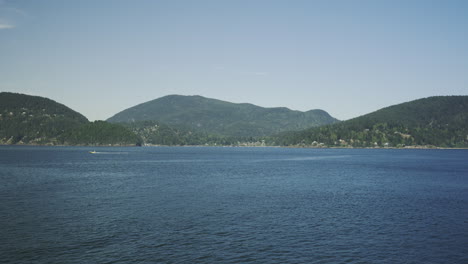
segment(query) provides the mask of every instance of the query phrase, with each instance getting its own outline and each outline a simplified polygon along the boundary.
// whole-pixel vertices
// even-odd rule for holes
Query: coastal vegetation
[[[336,124],[319,127],[296,132],[283,133],[269,139],[271,144],[289,146],[334,147],[448,147],[468,147],[468,96],[440,96],[421,99],[388,107],[369,114]]]
[[[110,145],[115,146],[141,146],[143,142],[141,138],[130,130],[119,124],[114,124],[103,121],[97,121],[93,122],[90,122],[72,130],[68,130],[60,136],[60,142],[65,145],[83,145],[106,146]]]
[[[65,106],[50,99],[37,96],[33,96],[21,94],[2,92],[0,95],[0,144],[55,145],[132,145],[141,144],[141,139],[125,127],[101,121],[99,122],[90,122],[81,114]]]
[[[89,122],[84,116],[61,104],[47,98],[11,93],[1,92],[0,97],[0,144],[60,144],[60,137],[65,131],[75,129]]]
[[[123,123],[119,123],[119,124],[128,128],[131,130],[142,139],[145,145],[166,145],[173,146],[196,145],[219,146],[253,146],[262,145],[261,138],[257,137],[227,136],[207,133],[207,132],[195,130],[189,127],[179,126],[172,126],[156,121],[135,121],[137,122]]]
[[[306,112],[293,111],[286,108],[264,108],[249,104],[237,104],[196,96],[166,96],[125,110],[104,121],[89,122],[83,115],[55,101],[42,97],[2,92],[0,96],[0,144],[120,146],[143,145],[267,146],[320,147],[392,147],[396,148],[409,147],[431,147],[464,148],[468,147],[468,96],[442,96],[426,98],[391,106],[347,121],[339,122],[323,110],[314,110]]]

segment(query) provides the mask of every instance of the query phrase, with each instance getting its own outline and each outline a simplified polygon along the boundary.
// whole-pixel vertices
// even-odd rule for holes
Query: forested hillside
[[[13,93],[2,92],[0,95],[0,144],[22,144],[45,145],[132,145],[141,144],[141,139],[125,127],[104,122],[98,122],[90,123],[84,116],[61,104],[47,98]]]
[[[116,145],[142,145],[142,139],[130,130],[120,125],[110,123],[103,121],[94,121],[96,122],[91,122],[72,130],[70,130],[61,135],[60,140],[63,144],[68,145]]]
[[[249,104],[237,104],[214,99],[211,99],[200,96],[190,96],[170,95],[138,105],[123,111],[108,119],[109,122],[122,123],[130,123],[138,121],[157,121],[172,126],[179,127],[181,126],[189,128],[194,131],[227,137],[257,137],[270,135],[284,131],[298,130],[337,122],[338,121],[322,110],[313,110],[306,112],[295,111],[285,108],[265,108]]]
[[[213,146],[217,145],[228,146],[252,146],[261,145],[261,138],[247,137],[238,137],[217,135],[209,134],[205,132],[195,131],[189,127],[179,126],[169,126],[169,125],[154,121],[135,121],[137,122],[125,123],[118,123],[133,131],[137,135],[142,138],[143,142],[148,145],[208,145]]]
[[[75,129],[89,121],[82,115],[61,104],[47,98],[11,93],[2,92],[0,95],[0,144],[59,144],[59,136],[68,130]]]
[[[318,110],[306,112],[291,111],[285,108],[263,108],[248,104],[236,104],[195,96],[167,96],[124,111],[109,119],[110,121],[121,120],[126,122],[115,124],[102,121],[90,122],[82,115],[59,103],[43,97],[1,92],[0,97],[0,144],[71,145],[179,145],[274,146],[335,147],[468,147],[468,96],[442,96],[426,98],[388,107],[360,117],[338,123],[325,112]],[[282,132],[287,130],[310,126],[314,121],[316,126],[321,122],[326,125],[293,132]],[[152,120],[152,118],[166,120],[171,124]],[[274,131],[281,132],[274,136],[267,136]]]
[[[306,130],[298,132],[281,134],[271,139],[273,144],[286,145],[318,146],[369,147],[402,147],[407,146],[468,147],[468,96],[441,96],[427,98],[388,107],[366,115],[336,124]]]

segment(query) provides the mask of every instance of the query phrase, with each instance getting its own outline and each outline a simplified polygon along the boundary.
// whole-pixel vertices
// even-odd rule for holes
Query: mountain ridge
[[[386,107],[362,116],[330,125],[294,132],[277,135],[272,139],[276,144],[285,145],[355,147],[394,147],[417,146],[460,147],[468,147],[468,96],[433,96]]]
[[[81,114],[64,105],[44,97],[4,92],[0,92],[0,144],[59,145],[138,145],[142,144],[155,145],[213,145],[236,146],[266,146],[329,147],[431,147],[468,148],[468,96],[435,96],[389,106],[356,118],[297,131],[284,131],[272,136],[264,136],[272,130],[260,131],[257,122],[264,126],[274,122],[284,126],[291,114],[307,121],[307,113],[288,109],[284,107],[264,108],[248,103],[236,104],[200,96],[182,97],[191,103],[157,106],[168,113],[173,113],[174,108],[182,110],[170,118],[179,118],[181,122],[177,125],[156,121],[137,121],[115,124],[103,121],[90,122]],[[244,135],[215,134],[184,122],[203,113],[207,109],[211,110],[212,104],[219,105],[214,114],[215,119],[212,123],[230,131],[243,131]],[[245,115],[245,119],[232,122],[232,109],[237,109],[233,116]],[[175,95],[162,98],[168,102],[178,101],[181,97]],[[202,120],[201,128],[211,123]],[[313,112],[326,112],[322,110],[309,110]],[[189,119],[185,116],[177,116],[181,113],[187,114]],[[252,132],[263,132],[262,136]],[[189,107],[192,103],[199,108]]]
[[[171,125],[179,126],[184,125],[200,131],[221,135],[230,136],[265,136],[284,131],[291,130],[297,130],[337,122],[338,120],[330,116],[326,111],[317,109],[304,112],[283,107],[277,107],[267,108],[248,103],[233,103],[216,99],[208,98],[198,95],[193,96],[175,95],[169,95],[142,103],[124,110],[106,120],[113,123],[129,123],[139,121],[156,121]]]

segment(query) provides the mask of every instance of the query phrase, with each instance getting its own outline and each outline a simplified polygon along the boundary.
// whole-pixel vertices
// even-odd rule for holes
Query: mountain
[[[417,100],[388,107],[366,115],[346,121],[335,124],[292,133],[283,133],[271,139],[275,144],[284,145],[327,146],[358,147],[383,147],[388,146],[393,147],[416,146],[459,147],[468,147],[468,96],[436,96]]]
[[[220,135],[224,136],[243,137],[256,137],[269,135],[285,131],[294,130],[298,130],[337,122],[338,121],[323,110],[313,110],[305,112],[295,111],[285,108],[265,108],[249,104],[239,104],[197,96],[169,95],[132,107],[121,112],[106,120],[115,123],[129,123],[139,121],[156,121],[161,122],[170,126],[191,128],[191,130]]]
[[[47,98],[14,93],[2,92],[0,95],[0,144],[51,144],[58,143],[58,138],[64,131],[76,128],[89,122],[84,116],[61,104]]]
[[[65,106],[50,99],[42,97],[14,93],[2,92],[0,95],[0,144],[21,144],[44,145],[133,145],[141,143],[141,139],[128,129],[122,126],[103,122],[90,122],[81,114]]]
[[[144,143],[162,145],[259,145],[351,147],[468,147],[468,96],[440,96],[421,99],[388,107],[360,117],[338,123],[324,111],[316,110],[305,112],[293,111],[286,108],[264,108],[249,104],[237,104],[196,96],[167,96],[127,109],[108,120],[112,122],[124,122],[118,124],[101,121],[89,122],[84,116],[61,104],[46,98],[21,94],[1,92],[0,97],[0,144],[71,145],[139,145]],[[319,125],[328,124],[318,127],[314,127],[295,132],[286,131]],[[279,133],[274,136],[264,136]]]

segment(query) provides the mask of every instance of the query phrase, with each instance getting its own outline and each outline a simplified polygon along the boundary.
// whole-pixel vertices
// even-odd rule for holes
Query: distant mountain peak
[[[216,99],[208,98],[198,95],[168,95],[132,107],[121,112],[108,119],[109,122],[127,122],[142,121],[158,121],[170,125],[190,127],[206,132],[220,135],[235,136],[265,136],[284,131],[293,130],[298,130],[321,125],[337,122],[337,120],[324,111],[310,111],[306,112],[294,111],[284,107],[266,108],[247,103],[233,103]]]

